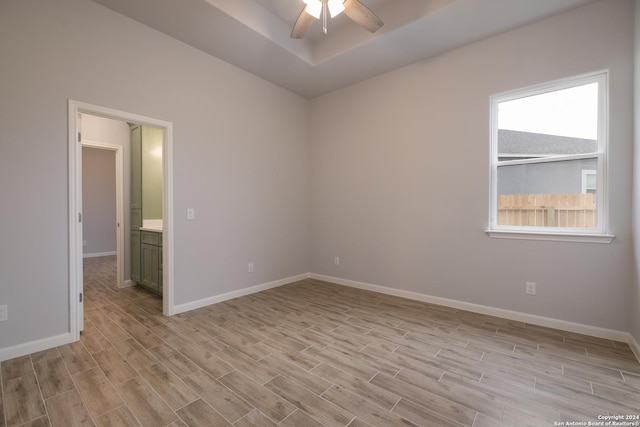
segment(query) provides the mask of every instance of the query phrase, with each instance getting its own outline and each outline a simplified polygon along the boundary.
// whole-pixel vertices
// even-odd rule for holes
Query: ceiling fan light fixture
[[[345,10],[345,8],[343,4],[345,0],[329,0],[328,3],[328,7],[331,17],[332,18],[333,18],[338,15]]]
[[[322,19],[322,30],[323,34],[327,35],[327,22],[329,18],[333,18],[343,12],[353,21],[361,26],[369,32],[374,33],[384,25],[378,16],[358,0],[302,0],[305,4],[296,21],[292,30],[290,37],[294,39],[301,39],[311,26],[315,19]]]
[[[322,9],[322,2],[319,0],[302,0],[306,3],[305,12],[317,19],[319,19],[321,15]]]

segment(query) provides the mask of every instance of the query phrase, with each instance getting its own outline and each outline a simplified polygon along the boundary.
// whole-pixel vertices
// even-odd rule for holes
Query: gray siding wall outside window
[[[582,170],[597,170],[597,158],[566,161],[504,166],[498,167],[498,194],[577,194],[582,192]],[[532,158],[556,154],[568,154],[591,153],[597,151],[597,141],[593,140],[507,130],[499,129],[498,146],[500,160],[524,158],[528,155]]]
[[[582,170],[597,170],[597,159],[584,159],[561,162],[540,163],[523,165],[503,166],[498,169],[498,194],[577,194],[582,192]]]

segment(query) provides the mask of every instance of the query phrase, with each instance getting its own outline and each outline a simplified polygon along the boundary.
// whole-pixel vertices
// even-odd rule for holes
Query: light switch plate
[[[187,211],[187,219],[189,220],[193,220],[195,217],[195,209],[191,208],[188,208]]]

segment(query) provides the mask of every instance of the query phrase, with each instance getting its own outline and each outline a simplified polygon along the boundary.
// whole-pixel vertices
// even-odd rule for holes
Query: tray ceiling
[[[320,22],[315,22],[304,39],[296,40],[289,38],[292,27],[304,4],[298,0],[92,0],[98,3],[225,61],[307,98],[312,98],[386,72],[513,28],[589,3],[595,0],[360,0],[386,23],[378,32],[371,34],[350,20],[343,14],[329,21],[329,35],[322,36]]]

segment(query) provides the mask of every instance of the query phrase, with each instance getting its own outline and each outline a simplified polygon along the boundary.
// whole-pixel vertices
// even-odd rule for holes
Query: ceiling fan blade
[[[305,34],[313,22],[315,18],[311,15],[305,12],[306,5],[298,17],[291,33],[290,37],[295,39],[299,39],[303,38]]]
[[[384,25],[383,21],[374,13],[358,0],[347,0],[343,3],[345,8],[344,12],[348,17],[372,33],[375,32]]]

